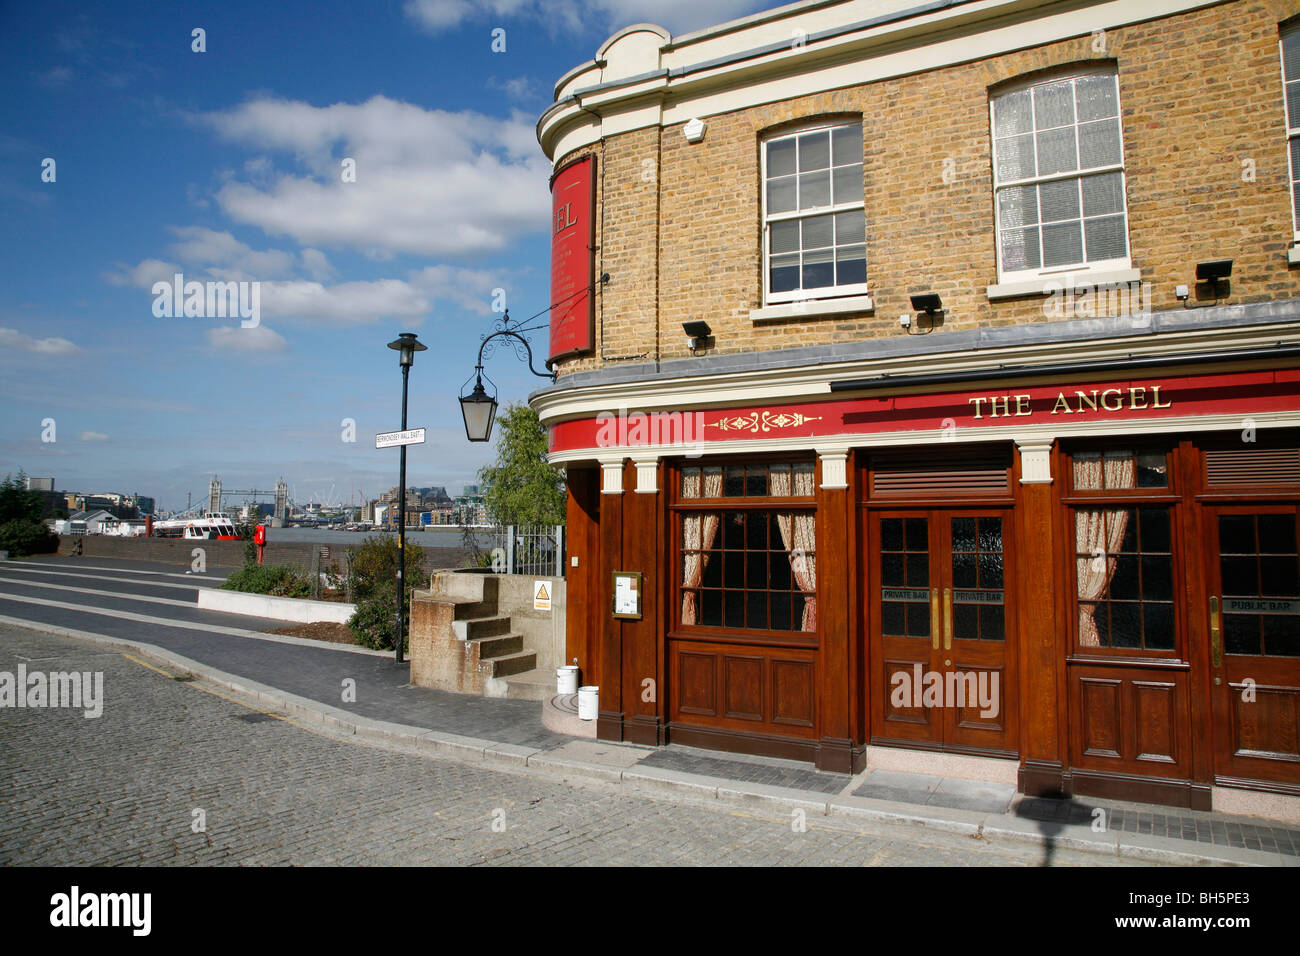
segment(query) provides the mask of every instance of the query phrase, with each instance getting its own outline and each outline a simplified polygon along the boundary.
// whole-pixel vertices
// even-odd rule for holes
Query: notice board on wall
[[[594,348],[594,298],[593,294],[595,231],[595,156],[586,156],[560,169],[552,178],[552,217],[551,305],[549,361],[592,352]]]

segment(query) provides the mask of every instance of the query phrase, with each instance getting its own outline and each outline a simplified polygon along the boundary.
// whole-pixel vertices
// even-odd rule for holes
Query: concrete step
[[[480,663],[492,665],[492,678],[503,678],[536,668],[536,653],[531,651],[515,653],[493,658],[486,661],[480,659]]]
[[[453,630],[461,640],[476,640],[488,637],[510,633],[511,627],[511,618],[507,616],[493,616],[453,621]]]
[[[557,680],[552,668],[536,668],[508,677],[508,698],[543,701],[555,695]]]
[[[472,601],[456,598],[453,620],[458,622],[481,618],[490,618],[497,615],[498,608],[495,600],[491,601]],[[439,595],[434,592],[428,592],[433,595],[435,600],[453,600],[444,595]]]
[[[597,734],[596,720],[583,721],[578,716],[576,694],[566,695],[552,695],[543,699],[542,723],[548,729],[554,732],[571,736],[595,739]]]
[[[453,600],[462,599],[474,602],[490,602],[495,606],[498,594],[498,579],[485,574],[469,573],[461,573],[453,571],[439,571],[431,574],[431,589],[438,597]]]
[[[469,639],[479,646],[479,660],[484,661],[503,657],[523,651],[523,636],[519,634],[505,634]]]

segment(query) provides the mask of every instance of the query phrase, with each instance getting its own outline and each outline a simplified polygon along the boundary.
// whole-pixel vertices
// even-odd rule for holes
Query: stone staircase
[[[411,650],[411,678],[413,684],[491,697],[517,696],[508,680],[537,670],[537,653],[525,648],[523,635],[512,630],[511,618],[498,613],[497,579],[486,575],[439,572],[433,575],[430,591],[416,591],[412,605]]]

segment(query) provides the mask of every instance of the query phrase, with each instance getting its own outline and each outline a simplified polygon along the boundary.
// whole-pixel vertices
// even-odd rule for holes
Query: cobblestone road
[[[791,816],[641,793],[625,785],[569,785],[557,779],[431,757],[405,755],[321,735],[284,720],[267,717],[197,682],[185,682],[93,643],[0,626],[0,671],[103,671],[105,700],[102,717],[86,719],[79,710],[0,708],[0,865],[309,864],[914,865],[1042,865],[1046,851],[1039,846],[809,815],[806,832],[794,832]],[[1116,858],[1063,850],[1050,853],[1052,865],[1116,865]],[[196,810],[204,811],[205,829],[193,832]]]

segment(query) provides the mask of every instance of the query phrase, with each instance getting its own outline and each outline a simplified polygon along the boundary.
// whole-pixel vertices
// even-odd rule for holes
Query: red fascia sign
[[[798,438],[955,428],[993,428],[1022,425],[1054,425],[1066,431],[1071,424],[1102,419],[1123,420],[1290,411],[1300,412],[1300,369],[1271,370],[1019,387],[1000,385],[985,390],[902,395],[873,395],[810,402],[644,413],[615,408],[597,417],[565,421],[550,427],[549,451],[558,452],[622,446],[688,444],[762,438]]]
[[[549,362],[594,351],[594,304],[592,292],[594,268],[595,157],[586,156],[560,169],[552,178],[552,220],[551,305]]]

